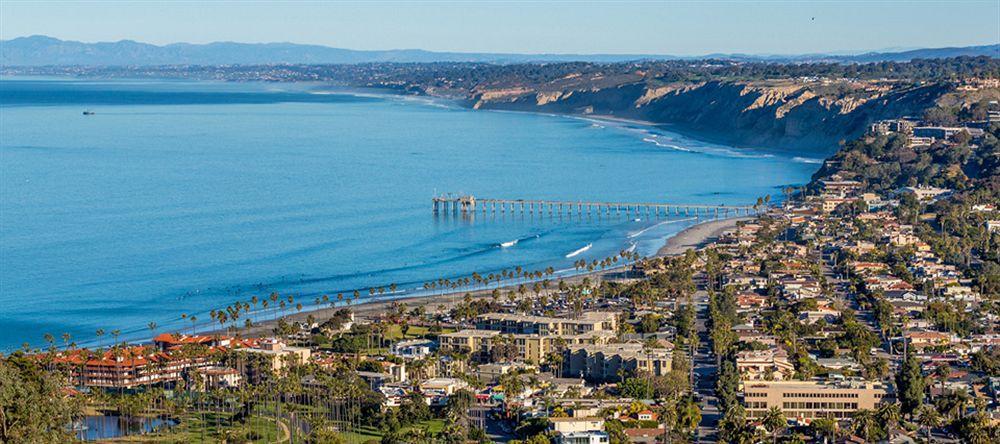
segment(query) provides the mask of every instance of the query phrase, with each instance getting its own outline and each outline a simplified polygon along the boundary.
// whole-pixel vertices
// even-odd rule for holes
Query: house
[[[823,194],[829,196],[836,196],[843,197],[855,194],[863,185],[861,182],[850,180],[821,180],[820,182],[823,188]]]
[[[192,373],[195,377],[199,378],[202,384],[205,389],[225,389],[238,387],[242,378],[240,372],[233,368],[218,366],[209,366],[194,369]]]
[[[757,308],[764,308],[767,304],[767,297],[756,293],[739,293],[736,297],[737,306],[742,310],[749,310]]]
[[[737,352],[736,365],[741,380],[747,381],[766,380],[786,380],[791,378],[795,371],[794,365],[789,361],[787,351],[781,348],[755,351],[751,350]]]
[[[289,346],[280,340],[274,338],[260,339],[255,346],[244,349],[244,351],[261,355],[268,357],[275,372],[280,371],[291,364],[303,364],[309,361],[312,352],[309,348]]]
[[[598,431],[603,431],[604,427],[604,419],[600,417],[553,417],[549,419],[549,430],[563,435],[575,433]]]
[[[428,356],[438,347],[434,340],[422,339],[417,339],[415,340],[399,341],[391,346],[390,352],[394,355],[408,359],[420,359]]]
[[[379,387],[378,391],[384,396],[383,404],[387,407],[399,407],[407,395],[407,391],[402,387],[394,385],[386,385]]]
[[[960,133],[965,132],[973,138],[983,137],[984,132],[981,128],[959,127],[921,126],[923,127],[913,127],[913,135],[916,137],[928,137],[940,140],[950,140]]]
[[[460,379],[454,378],[431,378],[419,384],[419,389],[428,399],[429,404],[434,405],[444,405],[447,401],[447,397],[459,390],[468,388],[469,384]]]
[[[636,414],[636,418],[640,421],[654,421],[658,419],[658,415],[652,411],[647,409],[639,412]]]
[[[490,383],[495,383],[503,375],[515,370],[522,370],[533,369],[536,367],[522,363],[487,363],[477,366],[474,372],[474,375],[481,380]]]
[[[913,122],[901,119],[893,119],[889,120],[882,120],[872,123],[869,127],[869,133],[877,135],[886,135],[896,133],[910,134],[913,130]]]
[[[585,432],[576,432],[565,434],[560,434],[556,436],[556,444],[607,444],[609,441],[609,436],[606,432],[600,431],[589,431]]]
[[[391,375],[380,372],[356,371],[357,375],[369,385],[372,390],[379,390],[379,388],[391,380]]]
[[[952,335],[946,333],[933,331],[908,331],[904,333],[904,338],[908,341],[908,345],[918,348],[937,346],[946,346],[952,343],[953,339]]]
[[[840,317],[840,311],[827,307],[818,307],[818,309],[802,311],[799,314],[799,320],[807,324],[813,324],[822,319],[827,322],[833,322]]]
[[[918,186],[916,187],[904,187],[897,190],[896,194],[901,195],[908,194],[912,194],[920,201],[931,201],[943,196],[951,193],[953,190],[929,186]]]
[[[822,358],[814,359],[819,366],[836,370],[843,370],[845,369],[855,371],[860,371],[862,368],[858,362],[851,357],[847,356],[842,357]]]

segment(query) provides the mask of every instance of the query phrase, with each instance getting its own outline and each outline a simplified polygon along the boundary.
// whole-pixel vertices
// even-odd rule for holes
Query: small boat
[[[83,115],[94,115],[97,114],[93,111],[89,110],[85,110],[84,112],[83,110]]]

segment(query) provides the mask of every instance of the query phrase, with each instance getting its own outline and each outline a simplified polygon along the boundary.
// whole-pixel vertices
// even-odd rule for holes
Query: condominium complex
[[[586,312],[575,318],[561,318],[498,313],[490,313],[479,316],[476,320],[476,328],[480,330],[493,330],[513,334],[562,335],[578,335],[587,334],[598,331],[617,331],[617,314],[610,312]]]
[[[642,373],[659,376],[665,375],[670,371],[672,363],[672,353],[669,349],[659,348],[648,349],[641,343],[618,343],[599,345],[577,345],[567,347],[565,351],[562,372],[565,377],[579,377],[593,381],[616,381],[620,379],[622,372],[629,373]]]
[[[614,339],[616,334],[612,331],[597,331],[585,334],[565,335],[503,334],[499,331],[491,330],[466,330],[439,335],[440,348],[471,353],[475,359],[482,360],[489,356],[494,346],[501,341],[511,341],[517,348],[517,361],[540,363],[549,354],[567,346],[587,344],[604,344]]]
[[[72,382],[80,386],[108,388],[123,388],[127,389],[156,384],[176,382],[182,378],[186,370],[208,365],[209,361],[206,355],[189,357],[179,353],[163,352],[147,346],[134,346],[114,349],[98,353],[80,349],[64,351],[55,356],[52,361],[53,365],[69,368]]]

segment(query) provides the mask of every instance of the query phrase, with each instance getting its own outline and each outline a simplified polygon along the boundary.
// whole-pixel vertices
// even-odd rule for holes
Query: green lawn
[[[402,329],[400,325],[393,324],[388,326],[385,336],[386,339],[395,340],[419,338],[431,331],[428,327],[420,326],[410,326],[405,337],[402,333]],[[455,330],[444,328],[446,329],[442,329],[441,333],[450,333]]]
[[[195,412],[181,418],[178,425],[164,432],[131,437],[124,437],[113,440],[113,442],[173,443],[220,443],[223,432],[233,432],[236,437],[245,437],[255,435],[254,439],[238,442],[273,443],[281,441],[287,437],[287,428],[284,423],[279,427],[272,418],[258,417],[251,417],[246,424],[238,424],[227,426],[230,415],[224,414],[206,413],[203,417]]]

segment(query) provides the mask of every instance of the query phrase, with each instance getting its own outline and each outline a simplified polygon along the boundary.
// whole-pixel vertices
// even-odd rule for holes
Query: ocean
[[[8,78],[0,80],[0,350],[44,345],[43,335],[68,333],[77,344],[94,344],[96,330],[120,330],[122,339],[148,339],[150,322],[156,322],[159,332],[192,327],[181,315],[198,316],[202,330],[210,325],[208,311],[274,292],[293,296],[308,309],[318,295],[344,293],[396,284],[396,296],[420,294],[424,282],[515,268],[570,270],[577,259],[600,260],[626,248],[652,255],[668,236],[697,221],[689,217],[501,215],[481,214],[466,218],[432,213],[432,197],[444,193],[471,194],[481,198],[584,200],[749,205],[761,196],[781,197],[783,186],[805,183],[817,167],[815,159],[764,150],[740,149],[699,141],[659,128],[587,118],[524,113],[469,110],[446,101],[401,96],[344,93],[316,84],[294,84]]]

